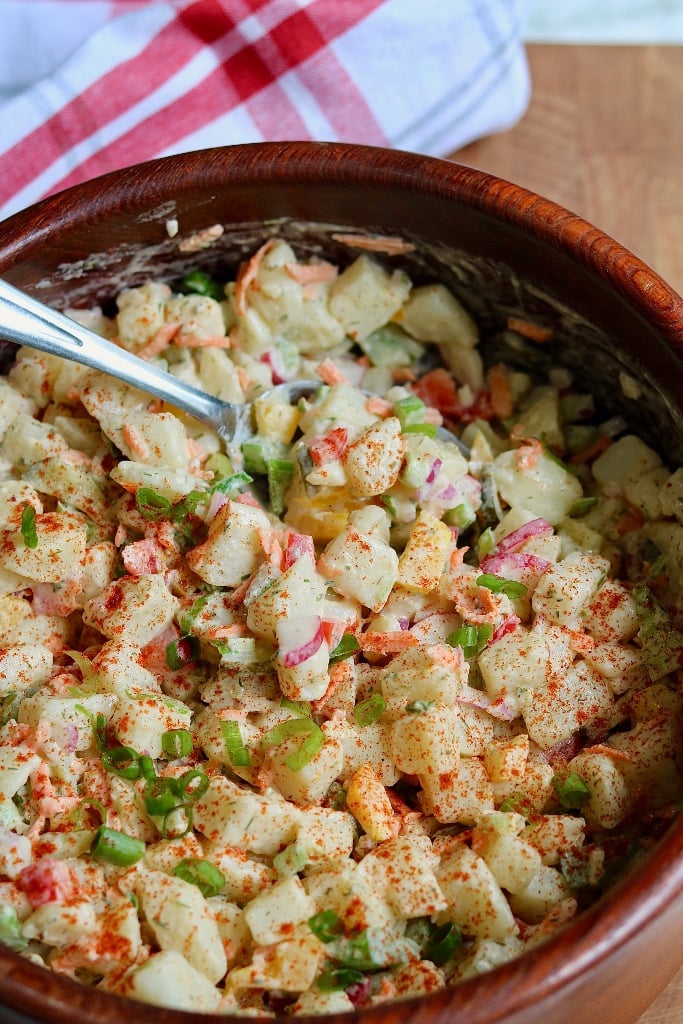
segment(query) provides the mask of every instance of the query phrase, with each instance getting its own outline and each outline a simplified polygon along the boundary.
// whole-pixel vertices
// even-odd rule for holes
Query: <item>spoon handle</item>
[[[0,336],[14,342],[74,361],[103,372],[166,401],[214,427],[222,422],[230,407],[228,403],[202,392],[96,334],[65,315],[48,307],[0,278]]]

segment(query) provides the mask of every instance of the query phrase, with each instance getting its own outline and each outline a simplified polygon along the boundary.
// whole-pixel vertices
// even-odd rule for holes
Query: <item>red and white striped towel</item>
[[[244,142],[293,139],[337,140],[393,147],[442,156],[477,137],[507,128],[521,116],[528,102],[529,82],[521,35],[521,0],[138,0],[0,0],[0,217],[5,217],[46,195],[96,175],[160,155]]]

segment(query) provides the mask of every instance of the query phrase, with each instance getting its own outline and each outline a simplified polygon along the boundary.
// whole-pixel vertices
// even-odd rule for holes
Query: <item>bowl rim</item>
[[[44,199],[0,222],[0,271],[23,259],[28,236],[30,246],[40,246],[50,239],[57,222],[63,230],[149,205],[148,195],[181,196],[192,189],[199,175],[203,190],[247,183],[260,167],[262,183],[278,186],[305,180],[311,185],[332,180],[341,185],[388,184],[413,194],[440,196],[505,222],[565,253],[615,291],[683,358],[683,299],[654,271],[626,247],[584,219],[552,201],[500,177],[455,162],[402,151],[343,143],[275,142],[222,147],[163,157],[104,174]],[[468,1009],[468,1024],[494,1024],[526,1009],[596,969],[683,894],[683,817],[678,818],[645,859],[601,900],[544,943],[538,967],[532,950],[488,973],[432,994],[383,1004],[355,1013],[356,1017],[391,1020],[399,1008],[412,1015]],[[45,979],[44,969],[0,946],[0,1004],[40,1016],[40,1009],[51,1009],[57,1019],[74,1024],[92,1024],[93,1012],[101,1008],[104,1021],[112,1004],[111,995],[50,973],[61,996],[51,999],[39,982]],[[208,1024],[238,1017],[169,1010],[149,1005],[144,1007],[148,1024],[180,1024],[194,1020]],[[122,1013],[139,1009],[140,1003],[118,996],[114,998]],[[38,980],[34,989],[26,989],[26,977]],[[478,1003],[494,1008],[481,1017]],[[490,1003],[483,994],[488,990],[495,996]]]

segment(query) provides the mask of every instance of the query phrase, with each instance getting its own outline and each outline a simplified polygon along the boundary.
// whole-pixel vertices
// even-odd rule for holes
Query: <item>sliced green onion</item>
[[[216,484],[211,487],[211,493],[220,493],[229,496],[235,495],[243,491],[249,484],[253,483],[253,477],[245,472],[241,471],[219,480]]]
[[[193,490],[186,495],[182,499],[171,506],[171,517],[176,521],[184,520],[188,515],[195,512],[199,504],[210,499],[210,493],[207,491]]]
[[[243,742],[238,721],[232,720],[221,721],[221,733],[228,758],[231,764],[236,767],[245,766],[249,766],[251,760],[249,751]]]
[[[93,733],[94,742],[98,750],[103,751],[106,747],[106,734],[107,720],[103,713],[99,712],[95,716],[86,706],[76,703],[75,708],[89,719]]]
[[[187,636],[192,633],[192,629],[197,618],[208,601],[210,594],[207,593],[202,595],[195,600],[188,610],[179,615],[178,620],[180,628],[185,636]]]
[[[466,625],[448,634],[445,641],[452,647],[458,646],[462,648],[464,656],[468,658],[474,657],[482,651],[493,635],[493,626],[489,624],[483,624],[478,626]]]
[[[162,750],[171,758],[182,758],[187,756],[193,751],[193,745],[192,736],[188,729],[175,729],[166,731],[162,734],[161,739]]]
[[[364,980],[364,976],[361,971],[345,967],[332,967],[319,975],[316,983],[319,990],[323,992],[331,992],[345,990],[353,985],[358,984]]]
[[[285,764],[293,771],[301,770],[314,758],[325,743],[325,735],[316,723],[310,718],[291,719],[276,726],[265,735],[262,742],[266,747],[270,746],[279,745],[294,736],[303,736],[304,740],[300,747],[285,759]]]
[[[328,909],[319,912],[308,919],[307,923],[309,927],[319,940],[324,943],[328,943],[339,937],[343,930],[341,920],[335,911]]]
[[[293,478],[294,468],[293,463],[285,459],[270,459],[267,463],[267,473],[269,497],[273,513],[278,516],[282,514],[286,495]]]
[[[153,760],[147,755],[140,755],[139,760],[140,776],[146,780],[150,780],[156,778],[156,769]]]
[[[93,798],[85,797],[73,810],[73,819],[78,829],[84,829],[88,827],[83,821],[83,815],[84,811],[91,807],[98,812],[100,818],[99,825],[106,825],[107,821],[107,810],[104,804],[100,801]]]
[[[544,456],[557,465],[567,473],[573,475],[577,472],[576,467],[567,464],[553,452],[548,443],[546,434],[542,433],[540,439],[542,443]]]
[[[167,812],[162,821],[160,831],[164,839],[174,839],[181,838],[190,832],[192,825],[193,815],[191,806],[188,804],[180,804]],[[179,821],[176,825],[175,821],[176,817]]]
[[[360,650],[360,644],[354,635],[346,632],[342,637],[337,646],[330,652],[329,659],[330,664],[336,663],[349,657]]]
[[[15,908],[8,904],[0,904],[0,941],[12,949],[16,952],[22,952],[28,947],[28,941],[23,937],[21,924],[19,920]]]
[[[143,799],[147,813],[153,816],[164,816],[176,806],[177,801],[172,779],[165,777],[156,777],[147,780],[143,792]]]
[[[399,420],[404,431],[407,426],[424,423],[426,408],[425,404],[421,399],[414,395],[409,395],[393,403],[392,412]]]
[[[21,523],[21,531],[26,547],[30,549],[35,549],[38,545],[38,537],[35,523],[36,519],[35,509],[30,504],[26,504],[22,510]]]
[[[273,857],[273,865],[281,876],[286,877],[291,877],[299,873],[305,867],[309,860],[309,855],[305,846],[297,841],[295,841],[278,854]]]
[[[225,293],[224,289],[214,278],[202,271],[198,270],[193,270],[186,275],[182,280],[183,290],[212,298],[219,302],[225,300]]]
[[[378,720],[386,709],[387,703],[384,697],[379,693],[373,693],[366,699],[355,706],[354,711],[354,717],[357,724],[362,727],[372,724]]]
[[[177,779],[173,779],[173,789],[180,800],[188,800],[193,801],[198,799],[206,792],[209,787],[209,779],[205,772],[199,769],[190,769]]]
[[[18,717],[20,704],[25,692],[9,690],[4,696],[2,703],[2,709],[0,712],[0,726],[4,726],[9,720],[13,719],[16,721]]]
[[[579,808],[590,800],[592,795],[590,788],[578,773],[571,772],[566,775],[554,775],[552,781],[559,800],[563,807],[570,809],[575,809]]]
[[[293,712],[297,717],[302,718],[311,717],[311,707],[309,702],[305,701],[300,702],[291,700],[284,697],[280,701],[280,706]]]
[[[461,944],[461,935],[452,921],[435,930],[424,952],[424,959],[429,960],[437,966],[444,966],[452,957]]]
[[[477,585],[485,587],[494,593],[501,593],[506,595],[511,599],[515,599],[523,597],[527,592],[527,586],[517,581],[503,578],[490,573],[485,573],[477,577],[476,581]]]
[[[581,518],[587,514],[598,502],[598,497],[584,497],[577,500],[570,508],[568,514],[569,518]]]
[[[127,747],[117,747],[103,751],[101,756],[103,765],[107,771],[124,779],[133,780],[137,779],[140,775],[139,755],[133,748]]]
[[[186,858],[178,863],[173,870],[174,875],[198,887],[205,898],[218,895],[224,887],[226,880],[220,869],[210,862],[199,858]]]
[[[528,818],[531,809],[531,805],[527,796],[519,791],[515,791],[505,798],[501,803],[498,809],[501,812],[509,813],[512,812],[519,813]]]
[[[97,830],[91,852],[94,856],[118,866],[129,866],[138,862],[145,853],[145,842],[103,825]]]
[[[169,518],[171,510],[171,504],[168,498],[155,492],[152,488],[145,487],[141,487],[136,490],[135,495],[136,507],[139,513],[146,519],[156,521]]]
[[[268,462],[284,461],[287,453],[287,446],[282,442],[263,437],[251,437],[242,443],[241,448],[244,464],[244,471],[249,474],[266,475],[268,471]]]
[[[435,438],[437,433],[437,428],[435,424],[431,423],[411,423],[402,427],[402,433],[407,434],[420,434],[431,438]]]
[[[405,705],[406,712],[413,714],[421,714],[425,712],[435,705],[435,701],[427,700],[416,700]]]
[[[165,649],[165,657],[166,663],[171,670],[178,670],[185,667],[193,662],[198,657],[200,648],[198,638],[189,633],[170,642]]]

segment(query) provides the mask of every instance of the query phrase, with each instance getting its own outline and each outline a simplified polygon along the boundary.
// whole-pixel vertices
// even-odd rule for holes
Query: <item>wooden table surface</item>
[[[527,47],[532,80],[532,97],[528,111],[517,126],[505,133],[481,140],[451,154],[451,159],[499,175],[556,201],[595,224],[637,254],[683,295],[683,47],[534,45]],[[683,1024],[683,968],[640,1020],[637,1024]],[[683,959],[683,925],[681,921],[681,943]]]

